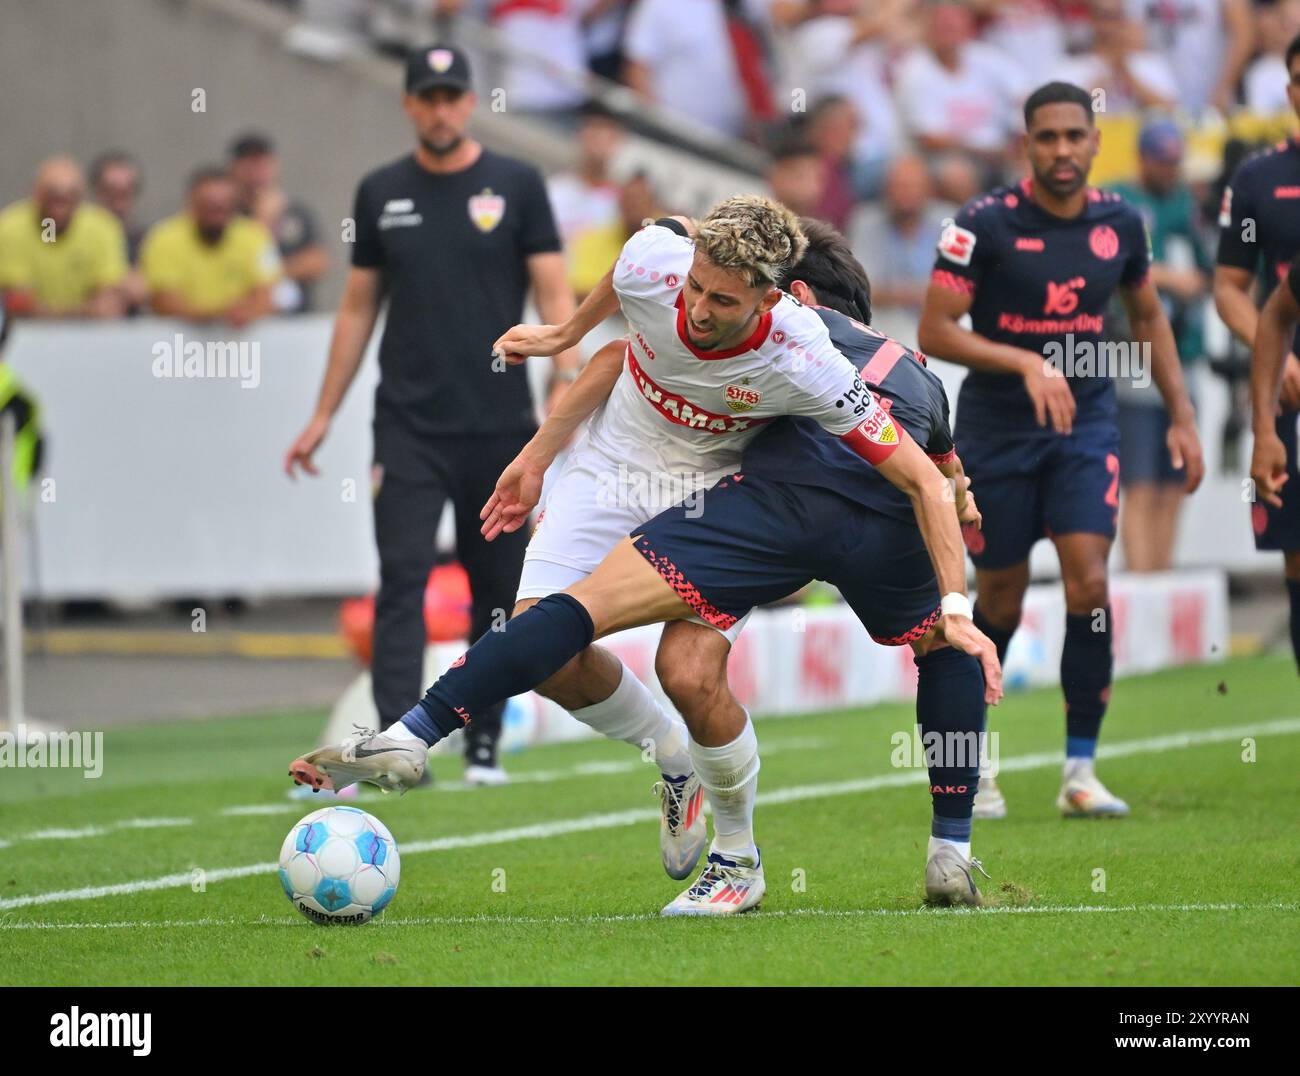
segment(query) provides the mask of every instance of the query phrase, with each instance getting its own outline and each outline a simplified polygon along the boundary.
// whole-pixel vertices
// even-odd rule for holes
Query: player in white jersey
[[[834,348],[822,320],[772,284],[782,268],[799,260],[806,242],[792,213],[763,198],[724,201],[688,235],[688,222],[673,218],[645,228],[627,243],[616,266],[564,326],[517,326],[498,341],[498,351],[511,359],[555,353],[575,344],[621,305],[631,329],[625,364],[615,388],[555,481],[526,559],[516,613],[588,575],[627,533],[737,467],[745,444],[771,419],[785,414],[808,415],[870,462],[883,462],[901,446],[907,465],[938,473],[865,388],[855,368]],[[665,869],[675,878],[689,875],[707,836],[699,804],[703,790],[714,813],[714,849],[742,872],[744,898],[711,906],[711,911],[738,912],[758,904],[765,888],[751,824],[759,760],[752,724],[726,685],[726,657],[735,634],[679,620],[666,627],[662,645],[690,659],[656,669],[691,731],[657,705],[650,693],[607,649],[590,645],[537,688],[605,735],[653,750],[663,775],[661,841]],[[470,709],[442,707],[433,727],[423,701],[398,725],[349,749],[325,748],[293,763],[294,778],[311,782],[369,780],[403,788],[424,764],[418,738],[431,743],[473,717]],[[633,473],[678,479],[681,491],[670,501],[612,495],[609,483]],[[526,449],[501,478],[497,489],[537,488],[552,455]],[[936,535],[941,580],[954,592],[964,586],[964,560],[954,521],[951,534]],[[516,529],[526,520],[509,514],[509,502],[494,497],[485,508],[485,536]],[[923,496],[941,503],[947,486],[930,484]],[[590,369],[569,394],[584,394]],[[938,515],[952,517],[950,503]]]

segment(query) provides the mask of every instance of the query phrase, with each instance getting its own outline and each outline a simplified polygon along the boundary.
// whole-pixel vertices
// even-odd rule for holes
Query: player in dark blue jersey
[[[1004,653],[1021,619],[1032,545],[1050,536],[1058,551],[1068,611],[1060,675],[1066,703],[1066,767],[1058,805],[1065,815],[1126,815],[1128,808],[1096,778],[1092,761],[1110,690],[1113,662],[1109,624],[1107,558],[1115,534],[1120,466],[1113,376],[1154,378],[1172,418],[1167,444],[1175,467],[1187,466],[1187,491],[1197,488],[1204,471],[1191,403],[1183,383],[1175,342],[1155,288],[1148,279],[1149,249],[1142,219],[1121,197],[1086,186],[1088,172],[1099,145],[1090,96],[1080,87],[1054,81],[1033,92],[1024,106],[1030,176],[1016,186],[997,189],[970,201],[943,230],[918,333],[924,351],[971,368],[959,392],[956,440],[984,512],[984,530],[966,535],[977,573],[976,621]],[[1133,343],[1103,345],[1105,312],[1117,290],[1128,311]],[[984,782],[976,817],[1002,817],[1006,807],[995,784]],[[958,324],[969,313],[971,329]]]
[[[1220,233],[1214,284],[1215,304],[1220,316],[1236,336],[1259,352],[1256,335],[1259,317],[1251,289],[1258,277],[1265,297],[1286,277],[1300,247],[1300,141],[1294,136],[1254,155],[1241,163],[1224,192],[1219,219]],[[1296,661],[1300,667],[1300,493],[1294,485],[1277,501],[1257,496],[1251,508],[1256,549],[1282,552],[1290,606],[1290,630]],[[1297,431],[1300,421],[1300,334],[1295,334],[1281,370],[1281,391],[1268,402],[1259,392],[1253,393],[1256,460],[1280,447],[1285,454],[1287,473],[1297,475]],[[1289,73],[1288,99],[1300,116],[1300,35],[1289,44],[1284,59]],[[1267,404],[1267,414],[1258,409]]]
[[[862,370],[862,378],[900,428],[900,451],[873,469],[802,419],[780,419],[747,447],[740,471],[698,498],[658,515],[612,552],[590,577],[520,614],[445,673],[403,723],[430,744],[492,698],[511,695],[543,681],[595,638],[635,625],[674,619],[685,630],[662,642],[656,666],[691,668],[691,647],[707,629],[680,619],[694,615],[718,627],[733,624],[755,606],[783,598],[818,577],[837,585],[868,631],[882,643],[913,645],[918,671],[917,712],[930,775],[933,815],[926,869],[926,896],[937,903],[981,903],[971,872],[970,832],[986,703],[999,701],[1001,678],[993,643],[973,626],[962,573],[937,535],[956,530],[953,517],[978,525],[978,510],[969,496],[948,425],[948,403],[939,380],[925,368],[923,356],[870,329],[869,284],[841,235],[820,222],[803,220],[809,253],[778,282],[798,299],[816,307],[837,348]],[[697,882],[667,907],[664,914],[711,914],[754,905],[762,895],[761,871],[713,851]],[[521,486],[497,489],[512,515],[526,497]],[[725,681],[725,667],[715,691],[720,705],[738,706]],[[953,482],[951,488],[917,449],[918,444]],[[921,496],[936,483],[952,496]],[[903,448],[913,454],[905,470],[899,468]]]

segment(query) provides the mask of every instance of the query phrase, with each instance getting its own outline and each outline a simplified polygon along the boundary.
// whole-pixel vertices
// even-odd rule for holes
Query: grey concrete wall
[[[148,223],[179,209],[187,174],[200,163],[220,161],[231,137],[248,127],[267,131],[280,145],[286,190],[310,204],[334,243],[335,263],[317,304],[330,305],[337,295],[347,253],[338,238],[341,219],[350,214],[355,183],[368,169],[408,151],[413,139],[401,108],[399,65],[368,57],[333,65],[289,54],[278,43],[287,20],[278,10],[252,0],[0,0],[0,204],[26,195],[36,163],[48,156],[65,152],[86,163],[106,148],[124,148],[141,157],[146,175],[140,215]],[[511,118],[487,115],[475,130],[489,145],[526,154],[544,167],[555,167],[568,157],[569,146],[542,139]],[[191,105],[196,88],[206,92],[206,112],[196,113]]]

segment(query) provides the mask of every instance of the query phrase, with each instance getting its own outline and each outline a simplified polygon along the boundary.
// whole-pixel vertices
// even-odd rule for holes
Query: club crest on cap
[[[427,61],[430,68],[437,73],[445,73],[452,65],[454,58],[453,54],[450,50],[443,48],[437,48],[429,51],[427,55]]]

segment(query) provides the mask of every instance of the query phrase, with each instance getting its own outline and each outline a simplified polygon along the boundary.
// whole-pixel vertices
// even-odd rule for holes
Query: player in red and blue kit
[[[1237,337],[1258,352],[1256,334],[1260,316],[1250,290],[1256,277],[1261,281],[1264,297],[1280,285],[1300,248],[1300,141],[1294,136],[1249,158],[1239,166],[1225,190],[1219,218],[1220,234],[1214,283],[1215,302],[1219,315]],[[1282,552],[1290,607],[1290,634],[1298,667],[1300,663],[1300,488],[1297,439],[1300,416],[1300,334],[1296,334],[1282,367],[1280,396],[1253,392],[1256,460],[1260,460],[1280,448],[1293,483],[1286,496],[1276,499],[1257,496],[1252,506],[1252,522],[1257,550]],[[1300,116],[1300,39],[1298,35],[1289,45],[1284,58],[1290,77],[1287,95],[1294,110]]]
[[[917,336],[924,351],[971,368],[958,397],[956,441],[979,498],[985,526],[966,540],[977,570],[976,622],[1004,654],[1020,621],[1032,547],[1042,536],[1051,538],[1059,554],[1067,611],[1060,675],[1066,704],[1066,767],[1058,806],[1066,816],[1124,815],[1129,809],[1097,780],[1092,761],[1110,690],[1113,669],[1107,563],[1118,517],[1119,444],[1113,376],[1154,377],[1172,419],[1167,441],[1173,465],[1187,468],[1186,489],[1195,490],[1204,471],[1191,403],[1182,379],[1174,338],[1148,271],[1150,251],[1142,219],[1120,196],[1087,187],[1087,175],[1099,144],[1090,95],[1072,83],[1050,82],[1025,101],[1026,149],[1032,174],[1018,185],[993,190],[967,203],[943,230]],[[1117,290],[1128,311],[1133,342],[1103,347],[1106,311]],[[975,816],[1002,817],[1006,804],[993,782],[984,781]],[[969,313],[971,329],[958,324]]]

